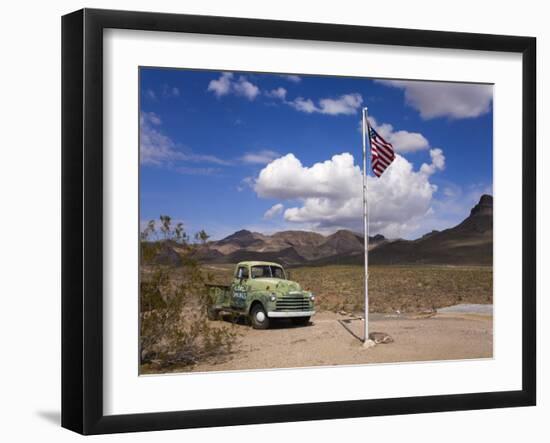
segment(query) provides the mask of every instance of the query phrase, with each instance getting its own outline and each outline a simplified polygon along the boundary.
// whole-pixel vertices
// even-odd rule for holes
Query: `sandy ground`
[[[369,316],[369,332],[385,332],[395,339],[393,343],[378,345],[367,350],[354,335],[362,337],[363,320],[347,315],[323,312],[314,316],[310,325],[303,327],[295,327],[290,322],[282,320],[268,330],[255,330],[245,325],[237,325],[241,335],[238,346],[229,358],[221,362],[206,362],[193,367],[192,372],[321,366],[375,363],[487,358],[492,358],[493,346],[492,309],[481,305],[470,305],[447,310],[428,318],[417,316],[373,314]]]

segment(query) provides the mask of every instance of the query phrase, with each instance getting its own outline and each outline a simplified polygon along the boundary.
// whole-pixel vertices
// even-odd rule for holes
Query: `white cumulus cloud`
[[[239,76],[237,79],[234,74],[229,72],[224,72],[218,79],[210,81],[207,90],[213,92],[218,98],[230,94],[232,94],[245,97],[250,100],[254,100],[260,93],[260,89],[254,84],[247,80],[245,76]]]
[[[260,93],[260,89],[255,85],[250,82],[244,77],[240,76],[238,81],[233,83],[233,88],[236,95],[243,96],[250,100],[254,100],[259,93]]]
[[[319,110],[311,99],[305,99],[302,97],[297,97],[297,98],[290,102],[285,102],[288,104],[296,109],[296,110],[307,113],[319,112]]]
[[[324,114],[337,115],[342,114],[346,114],[348,115],[357,113],[358,108],[363,104],[363,99],[361,95],[357,93],[343,95],[336,99],[326,98],[319,100],[320,112]]]
[[[212,91],[217,97],[221,97],[230,93],[233,75],[232,73],[228,73],[226,72],[221,75],[219,79],[210,81],[208,87],[208,91]]]
[[[274,89],[261,91],[259,87],[252,83],[244,76],[236,77],[232,72],[223,72],[218,79],[209,81],[207,90],[213,93],[218,98],[231,94],[239,96],[245,97],[251,101],[261,94],[267,97],[279,100],[283,103],[294,108],[298,111],[310,114],[317,113],[328,115],[352,115],[356,114],[363,103],[363,98],[361,94],[355,92],[341,95],[337,97],[327,97],[314,100],[310,98],[306,98],[299,96],[291,100],[287,99],[288,92],[286,88],[282,87],[278,87]],[[296,76],[281,76],[294,83],[301,81],[300,77]]]
[[[394,130],[394,127],[388,123],[379,124],[375,118],[371,116],[369,116],[370,125],[387,141],[392,144],[395,151],[401,153],[413,152],[428,149],[429,147],[429,142],[422,134],[415,132],[411,132],[404,130]]]
[[[276,151],[270,150],[261,150],[254,152],[248,152],[243,155],[241,159],[244,163],[251,164],[267,164],[276,158],[280,156]]]
[[[265,92],[266,96],[273,98],[276,98],[284,101],[286,99],[287,91],[286,89],[282,87],[278,87],[278,88],[268,91]]]
[[[434,173],[438,170],[443,170],[445,166],[445,157],[442,150],[438,148],[430,149],[430,155],[432,162],[429,164],[423,163],[419,171],[427,175],[430,175]]]
[[[353,175],[359,170],[359,166],[354,166],[351,154],[346,153],[334,156],[329,160],[321,163],[317,163],[310,167],[304,167],[298,158],[291,153],[270,162],[259,174],[254,185],[254,189],[259,196],[265,198],[292,199],[310,197],[318,197],[339,199],[353,193],[355,183],[348,178]]]
[[[262,170],[254,181],[253,188],[259,197],[272,198],[300,203],[295,206],[287,208],[284,212],[285,221],[306,224],[320,230],[331,230],[346,228],[362,231],[362,175],[360,167],[354,164],[354,157],[348,153],[342,153],[334,156],[329,160],[315,164],[309,167],[305,166],[292,154],[288,154],[273,161]],[[389,237],[403,236],[417,227],[419,220],[429,214],[431,202],[437,186],[430,182],[430,176],[444,167],[444,157],[441,150],[435,149],[431,157],[433,162],[423,165],[415,171],[412,164],[399,155],[380,178],[368,177],[368,195],[370,214],[370,225],[372,233],[381,233]]]
[[[376,82],[389,86],[404,89],[406,103],[418,110],[424,120],[439,117],[448,117],[457,119],[477,117],[486,113],[491,109],[493,90],[492,85],[459,83],[416,81],[388,80],[380,80]]]
[[[281,75],[281,77],[293,83],[300,83],[301,81],[301,77],[297,75]]]
[[[282,213],[284,208],[283,204],[279,203],[274,205],[264,213],[264,219],[271,219],[278,215]]]
[[[312,99],[308,99],[301,97],[297,97],[295,100],[284,102],[299,111],[307,113],[318,113],[330,115],[351,115],[356,114],[364,101],[360,93],[351,93],[342,95],[336,98],[323,98],[318,100],[317,105]]]

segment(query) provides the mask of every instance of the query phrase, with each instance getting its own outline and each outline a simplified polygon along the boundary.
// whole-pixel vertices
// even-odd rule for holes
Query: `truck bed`
[[[228,290],[231,288],[231,285],[222,284],[206,283],[205,286],[209,288],[216,288]]]

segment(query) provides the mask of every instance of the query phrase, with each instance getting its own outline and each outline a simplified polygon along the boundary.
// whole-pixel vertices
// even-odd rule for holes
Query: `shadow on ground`
[[[44,420],[48,422],[57,426],[61,426],[61,415],[60,411],[55,411],[51,410],[49,411],[38,411],[37,410],[36,415],[40,417]]]

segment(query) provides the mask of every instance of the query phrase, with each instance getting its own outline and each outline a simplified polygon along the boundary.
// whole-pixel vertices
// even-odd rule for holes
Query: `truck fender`
[[[266,309],[266,304],[262,300],[258,298],[254,298],[251,302],[248,308],[247,312],[250,313],[252,309],[252,307],[256,304],[260,304],[265,311]]]

